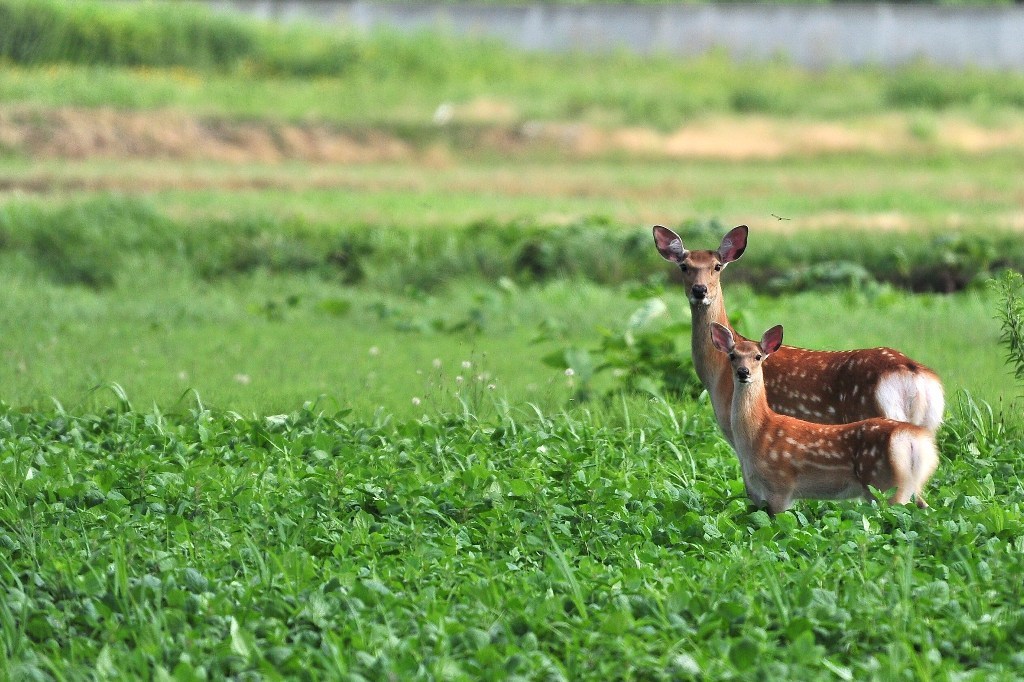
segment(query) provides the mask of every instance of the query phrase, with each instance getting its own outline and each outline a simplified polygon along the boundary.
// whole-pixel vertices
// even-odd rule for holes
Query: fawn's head
[[[688,298],[692,306],[704,305],[709,307],[716,296],[720,295],[719,277],[721,272],[727,264],[738,259],[746,248],[748,229],[745,225],[736,227],[726,234],[717,250],[687,251],[683,245],[680,237],[670,229],[659,225],[652,228],[657,248],[663,258],[678,265],[683,273]]]
[[[711,328],[712,344],[720,351],[728,354],[734,375],[735,385],[756,383],[763,380],[762,364],[767,357],[778,350],[782,346],[783,330],[782,325],[776,325],[764,333],[760,342],[755,342],[733,334],[727,327],[714,322]]]

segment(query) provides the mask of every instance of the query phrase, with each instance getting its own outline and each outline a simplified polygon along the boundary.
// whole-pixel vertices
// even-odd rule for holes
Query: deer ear
[[[669,229],[659,225],[657,225],[652,228],[657,249],[663,258],[671,262],[677,263],[681,263],[687,252],[682,243],[681,239],[676,233]]]
[[[743,224],[732,229],[725,235],[717,252],[719,257],[723,264],[727,264],[738,259],[743,253],[747,245],[748,227]]]
[[[777,352],[782,345],[783,333],[783,329],[782,325],[776,325],[765,332],[761,340],[760,345],[762,352],[768,355]]]
[[[712,342],[715,348],[723,352],[728,353],[732,351],[735,346],[735,342],[732,332],[726,327],[718,323],[712,323],[711,328],[711,332]]]

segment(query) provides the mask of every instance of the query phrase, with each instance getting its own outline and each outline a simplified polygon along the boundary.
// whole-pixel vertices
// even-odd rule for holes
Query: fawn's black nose
[[[694,298],[701,299],[705,298],[707,291],[707,286],[703,285],[692,285],[692,293]]]
[[[749,378],[750,374],[750,370],[745,367],[741,367],[737,369],[737,375],[740,379],[744,380]]]

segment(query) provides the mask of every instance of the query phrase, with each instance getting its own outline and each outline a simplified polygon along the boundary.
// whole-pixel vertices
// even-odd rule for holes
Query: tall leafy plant
[[[1001,333],[1000,340],[1005,349],[1007,364],[1013,368],[1015,378],[1020,381],[1024,381],[1024,275],[1008,269],[1002,276],[992,282],[1000,298],[997,316],[1001,324]]]
[[[641,305],[634,311],[621,329],[602,331],[597,347],[590,349],[573,347],[555,351],[542,359],[547,365],[564,370],[574,383],[576,400],[584,400],[593,396],[592,379],[601,374],[608,376],[606,396],[618,393],[642,393],[656,396],[677,398],[685,396],[695,397],[703,390],[693,368],[688,348],[689,344],[690,320],[686,320],[660,325],[655,322],[667,315],[668,309],[663,299],[656,293],[641,287],[630,296],[642,301]]]

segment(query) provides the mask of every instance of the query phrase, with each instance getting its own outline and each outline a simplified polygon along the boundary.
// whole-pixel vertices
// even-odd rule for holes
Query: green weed
[[[1015,379],[1024,380],[1024,276],[1019,272],[1007,270],[1001,277],[993,281],[993,287],[1000,297],[998,315],[1002,332],[1000,338],[1006,353],[1006,362],[1013,368]]]
[[[613,399],[622,394],[642,394],[663,400],[696,399],[703,389],[694,371],[689,349],[690,319],[667,323],[658,320],[667,316],[668,308],[661,296],[649,297],[652,292],[645,287],[634,292],[631,298],[642,300],[643,304],[631,313],[624,325],[611,329],[601,329],[599,343],[595,348],[568,347],[549,354],[543,358],[544,364],[564,371],[572,380],[577,400],[585,401],[592,397],[595,376],[604,374],[607,378],[603,392],[604,399]],[[551,338],[543,333],[537,340],[547,342]]]

